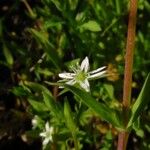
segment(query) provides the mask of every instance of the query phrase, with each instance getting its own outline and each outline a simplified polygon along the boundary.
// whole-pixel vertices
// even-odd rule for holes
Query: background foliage
[[[32,149],[41,144],[41,139],[37,138],[36,133],[34,138],[28,135],[27,131],[31,130],[31,120],[35,114],[39,115],[42,121],[50,119],[52,124],[58,127],[59,133],[56,138],[59,142],[62,149],[62,141],[67,141],[67,145],[72,146],[72,141],[69,134],[77,128],[77,134],[71,133],[74,139],[80,137],[80,141],[82,149],[100,149],[104,150],[108,149],[112,149],[116,146],[117,132],[113,127],[104,121],[97,118],[96,114],[83,105],[76,101],[77,97],[73,97],[71,93],[66,93],[57,98],[57,104],[50,104],[56,107],[60,107],[55,109],[49,108],[51,111],[49,112],[46,106],[46,95],[40,92],[37,87],[42,85],[48,88],[52,99],[55,99],[60,90],[57,87],[46,84],[45,81],[55,82],[58,81],[58,73],[69,70],[69,66],[73,64],[87,56],[89,57],[91,69],[95,69],[104,65],[108,66],[108,70],[114,73],[113,77],[94,81],[91,86],[91,95],[100,101],[104,101],[113,107],[119,103],[117,102],[122,100],[122,86],[124,66],[124,51],[126,42],[126,38],[128,17],[128,0],[81,0],[66,0],[62,1],[58,0],[22,0],[10,1],[0,0],[0,46],[1,50],[0,55],[0,122],[0,148],[3,149],[7,146],[11,145],[15,146],[17,142],[23,144],[27,147]],[[137,97],[145,78],[149,71],[150,65],[150,42],[150,21],[147,19],[150,18],[150,2],[147,0],[139,0],[138,8],[135,55],[134,59],[133,86],[132,90],[133,102]],[[150,128],[149,121],[150,115],[149,106],[147,106],[144,111],[140,120],[140,125],[135,126],[135,130],[131,134],[128,145],[129,149],[150,149],[150,138],[149,140]],[[38,83],[35,87],[29,88],[23,84],[28,81]],[[76,120],[68,120],[67,111],[71,111]],[[73,129],[69,128],[70,121],[72,125]],[[66,117],[66,122],[60,119]],[[56,109],[60,111],[55,112]],[[61,116],[63,113],[65,116]]]

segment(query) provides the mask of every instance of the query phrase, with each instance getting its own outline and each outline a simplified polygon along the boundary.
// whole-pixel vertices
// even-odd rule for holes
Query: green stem
[[[75,134],[77,133],[73,133],[73,137],[75,150],[79,150],[79,147],[78,140]]]
[[[22,0],[22,1],[25,5],[31,17],[34,18],[36,17],[36,14],[35,14],[30,6],[26,0]]]
[[[125,64],[124,80],[123,95],[123,102],[122,102],[124,110],[125,110],[124,119],[125,126],[127,124],[128,120],[128,114],[130,106],[131,96],[131,92],[132,78],[133,62],[133,58],[135,43],[135,36],[136,26],[136,22],[137,6],[138,0],[130,0],[130,5],[129,20],[128,25],[127,42],[126,47]],[[118,138],[118,146],[117,150],[126,150],[127,141],[128,141],[129,134],[130,133],[122,131],[124,132],[120,132]]]

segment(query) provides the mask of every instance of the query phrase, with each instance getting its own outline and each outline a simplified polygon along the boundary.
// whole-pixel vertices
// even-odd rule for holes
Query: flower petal
[[[71,80],[65,83],[69,85],[73,85],[77,82],[75,80]]]
[[[43,141],[43,145],[46,146],[50,140],[50,138],[45,138]]]
[[[50,127],[49,132],[52,134],[54,130],[54,128],[52,127]]]
[[[90,74],[94,74],[99,72],[106,68],[106,66],[102,66],[104,67],[101,67],[95,70],[89,72]]]
[[[41,137],[46,137],[46,132],[43,132],[39,134]]]
[[[80,67],[82,71],[83,71],[87,72],[89,69],[89,61],[88,57],[85,57],[85,58],[82,62]]]
[[[75,75],[75,73],[60,73],[59,76],[60,78],[67,79],[73,79],[73,78]]]
[[[81,82],[79,83],[81,87],[87,91],[88,93],[90,91],[90,87],[89,83],[87,79],[85,79],[84,82]]]
[[[88,79],[94,79],[101,78],[106,76],[106,72],[108,71],[102,71],[100,72],[99,72],[95,74],[90,75],[89,74]]]
[[[34,129],[38,124],[38,117],[39,116],[35,115],[31,122]]]
[[[50,123],[46,122],[45,127],[46,131],[49,131],[50,129],[49,124]]]

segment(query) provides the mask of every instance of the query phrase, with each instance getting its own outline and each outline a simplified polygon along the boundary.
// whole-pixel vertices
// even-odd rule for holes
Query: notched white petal
[[[47,121],[45,127],[46,131],[49,131],[50,130],[49,123]]]
[[[82,82],[80,82],[80,86],[88,92],[90,91],[90,86],[88,80],[87,79]]]
[[[46,132],[43,132],[39,134],[41,137],[46,137]]]
[[[49,138],[45,138],[43,141],[43,145],[46,146],[50,140]]]
[[[71,80],[65,83],[69,85],[73,85],[77,82],[75,80]]]
[[[85,58],[82,62],[80,67],[82,71],[83,71],[87,72],[89,69],[89,61],[88,57],[85,57]]]
[[[104,67],[101,67],[95,70],[89,72],[91,75],[99,72],[106,68],[106,66],[102,66]]]
[[[101,78],[106,76],[106,71],[101,71],[101,72],[94,74],[88,76],[88,79],[92,79]]]
[[[60,73],[58,74],[60,78],[67,79],[73,79],[75,75],[75,73]]]
[[[50,130],[51,135],[54,129],[53,127],[50,127],[49,132]]]

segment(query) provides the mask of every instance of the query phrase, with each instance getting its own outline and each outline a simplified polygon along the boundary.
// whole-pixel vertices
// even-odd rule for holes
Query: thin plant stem
[[[75,150],[79,150],[79,147],[77,138],[75,134],[75,132],[73,136],[74,142],[74,144]]]
[[[35,14],[30,6],[26,0],[22,0],[22,1],[25,5],[28,11],[31,16],[31,17],[35,18],[36,16],[36,14]]]
[[[130,105],[131,97],[131,92],[132,78],[133,62],[133,58],[135,43],[135,36],[136,26],[136,22],[137,6],[138,0],[130,0],[130,5],[129,20],[128,25],[127,40],[126,47],[125,64],[124,80],[123,95],[123,102],[122,102],[125,114],[124,115],[124,122],[126,126],[128,119],[128,114]],[[123,131],[119,133],[118,138],[118,145],[117,150],[126,150],[127,143],[129,135],[129,132],[128,132]]]

